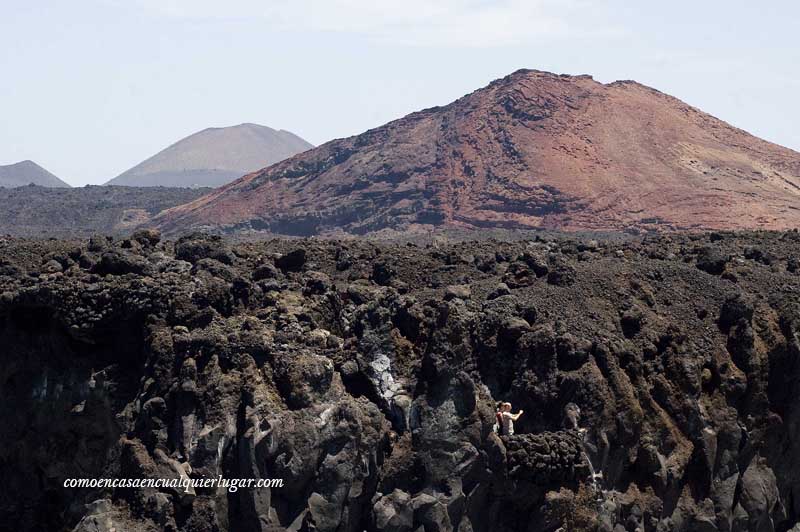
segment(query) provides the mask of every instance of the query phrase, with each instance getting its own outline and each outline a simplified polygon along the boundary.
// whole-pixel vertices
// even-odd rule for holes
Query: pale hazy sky
[[[449,102],[521,67],[573,74],[591,74],[601,82],[631,78],[668,93],[766,139],[800,151],[800,3],[796,0],[755,1],[727,0],[674,0],[670,2],[618,0],[83,0],[1,0],[0,15],[0,165],[30,158],[73,185],[102,183],[182,137],[207,127],[253,122],[291,131],[315,144],[358,133],[419,109]]]

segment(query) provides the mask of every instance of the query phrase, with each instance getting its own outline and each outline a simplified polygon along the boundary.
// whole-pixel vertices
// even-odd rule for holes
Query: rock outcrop
[[[206,235],[189,235],[177,242],[162,241],[156,231],[143,231],[121,239],[98,237],[82,242],[0,239],[0,528],[9,530],[142,531],[514,531],[519,530],[786,531],[800,520],[800,277],[797,270],[800,236],[797,232],[707,235],[589,241],[560,238],[504,243],[489,241],[424,246],[345,241],[287,240],[234,244]],[[259,488],[64,487],[69,478],[214,479],[282,479],[282,484]],[[494,434],[494,404],[504,399],[525,410],[511,437]]]

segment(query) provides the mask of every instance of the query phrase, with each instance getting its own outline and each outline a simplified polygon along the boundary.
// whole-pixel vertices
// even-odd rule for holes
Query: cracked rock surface
[[[592,241],[550,236],[519,242],[481,241],[431,245],[319,240],[279,240],[235,244],[199,233],[171,242],[148,230],[123,238],[94,237],[86,241],[0,239],[0,530],[97,531],[554,531],[559,530],[652,531],[784,531],[796,529],[800,513],[800,241],[799,233],[720,233]],[[218,478],[283,479],[283,486],[254,489],[64,488],[66,478]],[[494,434],[495,404],[502,399],[525,411],[511,437]]]

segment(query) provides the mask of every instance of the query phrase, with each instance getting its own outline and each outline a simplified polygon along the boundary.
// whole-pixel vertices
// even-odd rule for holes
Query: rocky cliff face
[[[615,243],[559,239],[512,243],[482,242],[424,247],[329,241],[274,241],[234,246],[204,235],[163,243],[155,232],[140,232],[128,239],[81,242],[2,240],[0,248],[0,528],[8,530],[146,531],[385,530],[391,531],[618,530],[744,531],[789,530],[800,519],[800,358],[800,237],[797,232],[664,237]],[[283,487],[230,491],[199,488],[190,493],[166,488],[64,488],[65,478],[282,478]],[[524,410],[514,437],[498,437],[492,430],[496,400],[508,400]]]
[[[664,230],[710,228],[795,228],[800,222],[800,154],[754,137],[669,96],[634,82],[599,83],[587,76],[563,76],[535,71],[519,71],[444,107],[427,109],[354,137],[333,141],[243,178],[203,198],[167,211],[160,220],[164,229],[177,232],[192,227],[211,227],[224,231],[267,231],[280,234],[309,235],[341,231],[360,234],[383,230],[424,231],[436,226],[475,228],[630,230]]]

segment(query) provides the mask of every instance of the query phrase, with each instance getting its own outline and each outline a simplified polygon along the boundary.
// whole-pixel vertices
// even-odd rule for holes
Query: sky
[[[601,83],[630,78],[665,92],[756,135],[800,152],[800,40],[800,3],[795,0],[752,1],[724,0],[653,2],[618,0],[208,0],[2,0],[0,14],[0,165],[31,159],[74,186],[103,183],[187,135],[203,129],[252,122],[294,132],[314,144],[359,133],[418,110],[454,100],[522,67],[569,74],[590,74]]]

